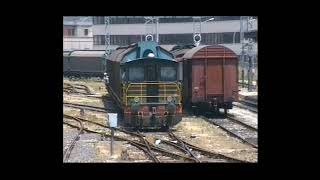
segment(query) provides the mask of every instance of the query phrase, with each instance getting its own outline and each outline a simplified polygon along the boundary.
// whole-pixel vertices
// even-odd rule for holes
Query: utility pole
[[[156,17],[156,42],[159,43],[159,17]]]
[[[248,44],[244,42],[244,33],[245,29],[244,27],[246,16],[240,16],[240,40],[242,52],[241,50],[241,56],[240,60],[243,66],[242,67],[243,69],[247,69],[247,73],[248,87],[248,91],[249,89],[249,66],[248,68],[246,61],[248,60],[246,60],[248,56],[248,51],[247,53],[246,47]]]
[[[110,18],[109,16],[105,16],[105,54],[104,69],[105,67],[104,71],[106,72],[107,68],[107,59],[110,55],[111,54],[110,45]]]
[[[249,63],[248,72],[248,91],[251,92],[252,90],[252,74],[251,76],[252,72],[251,74],[252,70],[252,58],[253,57],[249,56],[249,60],[248,65]]]

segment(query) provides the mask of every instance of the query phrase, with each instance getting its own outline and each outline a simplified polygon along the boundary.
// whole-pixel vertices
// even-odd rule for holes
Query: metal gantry
[[[109,16],[105,16],[105,49],[106,53],[104,54],[109,55],[110,55],[110,20]]]
[[[145,37],[145,41],[152,41],[154,40],[154,36],[155,36],[157,44],[158,42],[159,44],[159,18],[157,17],[145,17],[145,26],[146,30]]]
[[[248,91],[252,91],[252,89],[253,83],[252,83],[255,72],[255,66],[257,59],[257,52],[254,51],[254,46],[257,44],[251,38],[245,39],[244,34],[245,32],[249,32],[252,27],[254,20],[252,17],[246,16],[241,16],[240,19],[240,38],[241,48],[242,48],[240,60],[243,65],[241,65],[247,69],[248,89]]]
[[[103,62],[105,69],[104,68],[105,73],[107,69],[107,59],[110,55],[111,54],[110,45],[110,34],[111,36],[110,29],[110,17],[108,16],[103,17],[105,18],[105,55],[104,64]],[[107,76],[106,74],[105,76]]]
[[[193,17],[193,40],[195,45],[198,46],[200,45],[201,39],[201,17]]]

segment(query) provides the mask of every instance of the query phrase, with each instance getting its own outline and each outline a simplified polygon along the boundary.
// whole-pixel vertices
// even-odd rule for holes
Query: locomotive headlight
[[[139,98],[137,97],[135,97],[133,103],[131,105],[131,109],[133,113],[138,113],[139,109],[140,109]]]
[[[148,57],[152,58],[156,56],[152,53],[150,53],[149,52]]]
[[[172,102],[173,99],[172,96],[168,96],[167,99],[168,102]]]

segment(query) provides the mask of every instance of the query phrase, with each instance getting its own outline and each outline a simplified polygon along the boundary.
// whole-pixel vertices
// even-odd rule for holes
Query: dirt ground
[[[181,122],[174,127],[178,130],[174,133],[187,142],[193,145],[198,146],[204,149],[214,152],[220,153],[227,156],[251,162],[257,162],[257,156],[258,154],[256,149],[248,145],[243,143],[239,140],[235,138],[230,136],[224,131],[217,126],[205,121],[201,118],[193,117],[187,117],[183,118]]]
[[[176,129],[175,134],[182,139],[194,145],[210,151],[222,154],[231,157],[252,162],[257,162],[257,158],[258,154],[257,149],[243,143],[239,140],[233,137],[231,137],[224,131],[218,127],[200,118],[194,117],[184,117],[181,122],[174,127]],[[150,162],[144,152],[133,146],[125,142],[115,141],[114,150],[114,155],[110,157],[110,139],[85,133],[81,135],[81,137],[71,155],[69,162]],[[102,124],[107,124],[107,114],[105,113],[90,111],[86,110],[84,115],[80,117],[80,110],[76,108],[64,107],[62,112],[65,114],[79,117]],[[82,96],[75,96],[71,94],[64,93],[64,102],[65,102],[104,107],[102,99]],[[104,83],[95,81],[85,80],[79,80],[75,81],[67,79],[64,79],[63,83],[78,84],[82,84],[88,86],[92,93],[103,96],[107,95]],[[73,129],[64,126],[64,148],[65,148],[74,135],[76,131]],[[93,130],[103,131],[102,129],[88,124],[83,124]],[[154,143],[156,138],[155,137],[147,136],[147,141]],[[110,133],[108,130],[104,132]]]

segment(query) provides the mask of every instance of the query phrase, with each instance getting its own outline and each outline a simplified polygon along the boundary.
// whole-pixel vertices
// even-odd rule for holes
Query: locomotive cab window
[[[161,76],[161,80],[166,81],[173,81],[177,79],[176,75],[176,71],[175,67],[169,66],[165,67],[161,67],[160,76]]]
[[[144,71],[143,67],[130,67],[129,70],[129,74],[128,76],[130,81],[143,81],[144,79]]]

